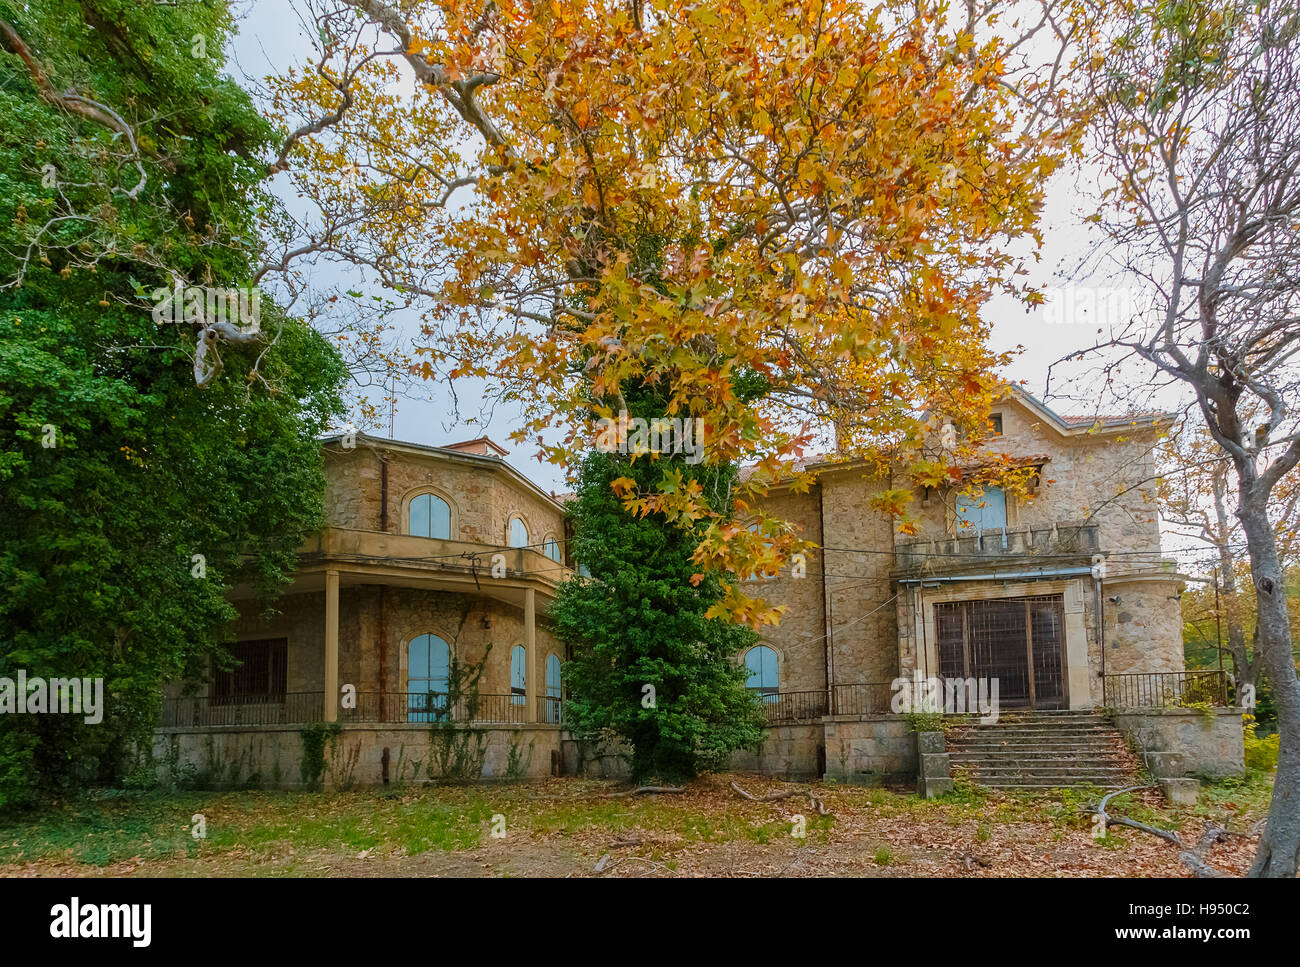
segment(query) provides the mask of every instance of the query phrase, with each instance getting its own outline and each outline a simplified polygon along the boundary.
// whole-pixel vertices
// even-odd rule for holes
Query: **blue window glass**
[[[408,721],[425,722],[438,720],[446,714],[450,667],[450,648],[446,641],[435,635],[425,634],[413,638],[408,646]]]
[[[561,551],[559,543],[553,538],[548,537],[543,544],[543,551],[548,558],[558,563],[562,563]]]
[[[956,501],[956,510],[959,533],[975,533],[985,530],[1006,528],[1007,519],[1005,494],[1000,487],[986,487],[982,493],[973,496],[959,494]]]
[[[748,672],[747,687],[757,691],[763,696],[764,701],[775,702],[777,698],[778,686],[778,675],[777,656],[774,650],[766,646],[758,645],[748,651],[745,656],[745,666]]]
[[[522,705],[526,703],[526,693],[527,681],[525,648],[517,645],[511,650],[511,671],[510,675],[511,687],[511,705]]]
[[[451,517],[449,505],[435,494],[421,494],[411,500],[409,511],[409,533],[414,536],[428,537],[442,539],[451,539]]]
[[[557,655],[551,654],[546,660],[546,696],[545,721],[553,723],[560,722],[561,688],[561,662]]]
[[[527,528],[523,521],[519,518],[515,517],[510,520],[509,527],[509,538],[508,542],[510,547],[524,547],[529,545],[530,540]]]

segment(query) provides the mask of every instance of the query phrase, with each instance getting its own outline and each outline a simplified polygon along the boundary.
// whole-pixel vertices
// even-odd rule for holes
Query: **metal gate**
[[[1063,659],[1064,618],[1063,598],[1060,594],[1018,598],[976,600],[938,603],[934,606],[941,677],[998,680],[999,703],[1004,707],[1062,708],[1066,705]]]

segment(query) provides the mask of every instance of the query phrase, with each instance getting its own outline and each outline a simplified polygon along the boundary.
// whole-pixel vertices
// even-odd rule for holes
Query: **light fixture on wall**
[[[491,620],[488,615],[484,614],[481,619],[481,627],[484,629],[491,629]]]
[[[1113,604],[1118,605],[1120,604],[1121,600],[1120,596],[1116,595],[1112,595],[1107,598],[1108,601]]]

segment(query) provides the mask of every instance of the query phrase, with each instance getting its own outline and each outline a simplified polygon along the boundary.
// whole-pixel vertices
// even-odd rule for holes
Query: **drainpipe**
[[[381,497],[380,520],[380,528],[381,532],[387,533],[388,529],[388,462],[385,456],[380,456],[381,468]]]
[[[1103,686],[1102,705],[1106,704],[1107,697],[1105,693],[1105,651],[1106,647],[1104,622],[1105,617],[1103,581],[1105,570],[1105,559],[1100,555],[1095,555],[1090,569],[1094,582],[1094,590],[1098,613],[1098,628],[1097,635],[1100,651],[1100,669],[1099,674],[1102,679]]]

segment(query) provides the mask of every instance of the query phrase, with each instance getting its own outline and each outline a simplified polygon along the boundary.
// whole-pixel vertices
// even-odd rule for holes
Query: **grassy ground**
[[[608,798],[614,786],[589,780],[563,779],[495,786],[430,787],[326,793],[244,792],[108,793],[51,806],[36,813],[0,819],[0,876],[835,876],[1185,876],[1173,847],[1147,834],[1115,826],[1103,839],[1093,837],[1092,807],[1098,796],[1068,790],[1054,796],[1023,798],[994,795],[965,786],[943,799],[926,801],[904,792],[821,784],[790,785],[759,777],[718,776],[693,783],[685,794]],[[1155,792],[1132,793],[1113,801],[1109,810],[1196,838],[1209,820],[1245,833],[1266,812],[1272,778],[1257,772],[1243,781],[1204,787],[1198,806],[1174,810]],[[1234,837],[1208,854],[1209,861],[1230,872],[1245,872],[1254,840]],[[728,785],[733,778],[756,795],[794,788],[813,790],[831,815],[819,816],[805,796],[763,804],[742,799]],[[803,837],[797,836],[797,814],[804,817]],[[191,835],[201,823],[205,838]]]

